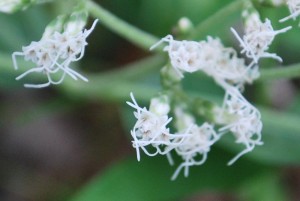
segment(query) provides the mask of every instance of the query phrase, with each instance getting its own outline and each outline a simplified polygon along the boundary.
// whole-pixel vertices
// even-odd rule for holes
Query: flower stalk
[[[151,45],[158,41],[158,38],[148,33],[143,31],[132,25],[124,21],[106,10],[98,4],[90,0],[86,0],[86,7],[88,11],[93,17],[98,18],[100,19],[100,23],[121,36],[125,38],[129,41],[141,48],[145,50],[148,50]]]

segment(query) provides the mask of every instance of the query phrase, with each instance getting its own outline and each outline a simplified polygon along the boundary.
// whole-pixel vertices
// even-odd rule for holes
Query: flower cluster
[[[251,61],[247,64],[244,58],[239,58],[236,50],[230,47],[224,47],[220,39],[209,36],[201,41],[175,40],[172,35],[167,35],[151,47],[150,51],[165,43],[163,51],[168,53],[169,62],[162,70],[161,77],[164,89],[164,93],[170,95],[158,101],[152,98],[149,111],[145,108],[140,108],[132,96],[133,103],[126,102],[136,110],[135,115],[137,121],[131,133],[133,137],[133,144],[135,148],[141,147],[147,155],[152,156],[159,154],[167,155],[170,165],[174,164],[171,154],[171,150],[181,157],[182,161],[173,174],[172,179],[176,178],[183,169],[184,176],[188,176],[190,166],[201,165],[206,161],[210,148],[226,134],[232,134],[235,139],[235,143],[245,148],[229,161],[228,165],[235,163],[241,156],[252,151],[256,146],[263,145],[262,138],[262,130],[263,126],[259,110],[246,100],[242,94],[245,84],[250,84],[260,76],[258,63],[261,58],[271,58],[281,62],[281,58],[277,54],[267,52],[276,35],[288,31],[292,27],[287,27],[280,30],[274,30],[269,19],[262,21],[250,2],[245,4],[247,8],[242,15],[245,19],[245,34],[241,38],[232,27],[231,30],[240,43],[242,48],[241,52]],[[186,96],[180,84],[180,80],[184,77],[184,73],[193,73],[199,71],[212,78],[225,92],[222,107],[209,101]],[[167,126],[171,121],[169,114],[175,115],[174,127],[177,131],[172,134]],[[144,147],[150,145],[155,148],[155,152],[151,153]],[[282,1],[271,1],[275,5],[280,5]],[[137,149],[138,160],[141,155]],[[156,102],[155,107],[152,102]]]
[[[237,52],[232,48],[224,47],[220,39],[209,37],[205,40],[199,42],[193,41],[182,41],[174,40],[172,36],[168,35],[150,48],[152,49],[163,43],[167,43],[163,50],[168,52],[171,66],[181,79],[186,71],[189,73],[200,71],[213,78],[217,84],[221,86],[225,91],[225,95],[223,107],[214,106],[211,111],[213,118],[213,122],[207,121],[198,126],[195,119],[186,109],[188,103],[183,103],[184,107],[175,101],[172,108],[168,105],[168,101],[163,101],[164,105],[158,104],[160,109],[155,109],[152,105],[152,99],[149,111],[145,108],[140,108],[137,104],[132,95],[133,103],[127,103],[132,107],[136,109],[135,115],[137,121],[131,133],[133,137],[133,145],[137,150],[137,157],[140,158],[138,147],[142,148],[147,155],[152,156],[159,154],[166,155],[171,165],[174,164],[170,153],[173,149],[183,160],[174,173],[172,179],[176,178],[182,169],[184,172],[184,176],[188,175],[190,166],[199,165],[203,164],[206,160],[212,145],[227,133],[232,133],[236,139],[235,143],[243,144],[246,148],[229,161],[228,165],[232,164],[243,155],[253,150],[256,145],[262,145],[261,136],[262,125],[260,112],[244,98],[241,93],[246,83],[251,83],[259,76],[258,65],[252,65],[250,66],[245,64],[245,60],[237,56]],[[167,116],[171,109],[175,115],[175,126],[178,132],[171,134],[166,126],[172,120]],[[144,146],[152,145],[156,150],[151,154]],[[216,123],[219,128],[214,129]],[[166,77],[163,79],[171,79]]]
[[[246,20],[245,21],[245,33],[242,38],[238,34],[232,27],[231,30],[235,36],[238,40],[242,48],[241,53],[243,53],[249,58],[253,60],[249,65],[249,68],[258,63],[259,59],[264,58],[272,58],[281,62],[283,61],[279,56],[274,53],[266,52],[273,41],[275,36],[281,33],[288,31],[292,27],[287,27],[280,30],[274,30],[269,19],[265,19],[265,23],[261,22],[259,14],[256,12],[250,12],[246,10],[243,14],[243,16]]]
[[[217,123],[224,125],[215,131],[213,124],[205,122],[200,126],[197,125],[193,116],[184,111],[180,106],[175,109],[176,125],[178,132],[170,133],[168,126],[172,119],[168,117],[170,109],[166,96],[151,99],[149,110],[140,107],[137,103],[132,93],[131,94],[132,102],[127,102],[127,104],[136,109],[135,116],[137,121],[131,131],[133,147],[136,148],[137,158],[140,161],[140,149],[149,156],[154,156],[158,154],[167,155],[170,165],[174,164],[173,160],[171,156],[171,151],[174,150],[184,160],[177,168],[172,177],[172,180],[176,179],[181,170],[184,169],[184,175],[188,176],[190,166],[199,165],[203,164],[207,160],[207,155],[212,145],[222,137],[226,133],[230,132],[236,137],[236,143],[243,144],[246,148],[229,161],[227,165],[232,165],[235,161],[243,155],[253,150],[256,145],[262,145],[261,136],[262,125],[261,118],[259,111],[253,106],[242,96],[238,90],[232,89],[231,91],[227,91],[224,100],[223,108],[215,114],[218,119]]]
[[[160,41],[151,47],[150,50],[154,49],[163,42],[167,42],[169,44],[164,47],[164,51],[168,52],[170,60],[172,66],[175,70],[182,78],[185,71],[190,73],[198,71],[202,71],[216,80],[222,80],[226,82],[229,82],[234,85],[243,90],[244,83],[252,83],[253,80],[258,78],[259,76],[258,68],[255,65],[250,68],[246,65],[244,59],[237,57],[237,52],[232,48],[228,48],[224,47],[219,38],[215,38],[208,36],[207,39],[199,42],[191,41],[180,41],[174,40],[172,36],[168,35],[160,40]]]
[[[19,69],[16,56],[23,56],[25,60],[34,63],[34,67],[28,70],[16,78],[18,80],[32,73],[42,73],[46,75],[48,82],[41,84],[25,84],[24,87],[39,88],[48,86],[51,84],[60,84],[64,79],[66,75],[67,75],[76,80],[80,79],[84,81],[89,81],[84,77],[70,67],[71,63],[79,60],[84,56],[85,47],[87,44],[86,39],[90,34],[98,21],[96,19],[90,29],[78,30],[82,25],[80,20],[79,25],[74,21],[70,21],[64,24],[62,22],[62,16],[54,25],[50,24],[51,26],[47,28],[41,40],[37,42],[31,42],[30,45],[23,47],[21,52],[14,52],[12,56],[15,69]],[[56,31],[62,29],[63,29],[63,32]]]
[[[130,93],[132,102],[127,102],[127,104],[136,109],[135,116],[137,121],[132,130],[131,131],[133,147],[136,148],[137,158],[140,161],[140,149],[149,156],[154,156],[158,154],[167,155],[170,164],[173,165],[174,163],[170,153],[173,149],[180,156],[182,157],[183,161],[178,167],[172,177],[172,181],[177,177],[182,168],[184,168],[184,175],[188,177],[189,168],[190,166],[203,164],[206,160],[207,154],[210,150],[210,146],[214,144],[219,139],[219,135],[214,130],[213,125],[206,123],[200,126],[196,125],[193,117],[184,112],[179,108],[176,109],[176,114],[177,120],[181,121],[177,125],[179,132],[174,133],[170,133],[170,130],[167,126],[173,118],[167,117],[170,109],[166,96],[151,99],[149,110],[140,107],[137,103],[132,93]],[[150,152],[151,148],[155,148],[153,152]],[[201,156],[200,160],[197,158]]]

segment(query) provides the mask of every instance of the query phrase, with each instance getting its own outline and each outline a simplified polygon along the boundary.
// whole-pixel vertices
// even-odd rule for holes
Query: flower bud
[[[167,115],[169,113],[170,109],[168,97],[164,95],[165,96],[156,97],[151,99],[149,110],[150,111],[156,114],[161,116],[163,115]]]

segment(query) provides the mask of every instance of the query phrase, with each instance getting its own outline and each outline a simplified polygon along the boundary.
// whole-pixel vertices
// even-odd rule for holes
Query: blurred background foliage
[[[47,4],[34,6],[12,15],[0,14],[0,90],[1,101],[0,108],[0,158],[0,200],[10,201],[17,200],[32,201],[39,200],[58,201],[62,200],[81,201],[116,200],[130,201],[139,200],[177,200],[230,201],[234,200],[249,201],[279,201],[300,199],[300,170],[298,166],[300,162],[300,129],[299,80],[275,80],[259,81],[253,86],[247,88],[247,98],[259,105],[264,123],[263,138],[265,145],[257,148],[230,167],[226,165],[227,161],[243,148],[234,144],[231,137],[223,138],[209,153],[208,161],[200,167],[192,167],[188,178],[179,177],[176,181],[170,181],[170,177],[175,169],[168,164],[165,157],[150,158],[143,155],[140,163],[135,158],[135,151],[131,146],[129,133],[135,121],[131,110],[125,103],[131,90],[139,94],[138,101],[147,107],[151,96],[160,90],[159,79],[159,68],[164,64],[165,58],[158,56],[153,65],[157,66],[145,74],[134,74],[128,81],[121,78],[132,67],[131,63],[148,57],[152,54],[135,46],[101,24],[101,20],[89,38],[85,57],[78,65],[90,79],[89,83],[75,83],[38,90],[23,88],[24,80],[14,81],[18,73],[13,68],[10,55],[15,51],[20,51],[22,47],[40,39],[46,25],[59,14],[71,11],[72,1],[55,1]],[[168,34],[176,34],[176,24],[182,16],[188,17],[196,26],[233,1],[229,0],[220,1],[216,0],[99,0],[100,5],[127,22],[160,38]],[[274,42],[271,52],[277,52],[284,60],[283,65],[298,63],[300,46],[298,22],[288,22],[293,24],[294,29],[286,34],[279,35]],[[207,35],[220,37],[225,45],[239,47],[229,30],[232,26],[242,31],[239,9],[198,33],[197,39],[205,39]],[[223,92],[208,78],[200,74],[185,76],[184,87],[190,94],[200,96],[216,102],[222,101]],[[276,22],[288,13],[286,8],[270,8],[256,5],[263,18],[267,17],[271,19],[276,30],[284,26]],[[280,64],[268,60],[262,62],[261,67],[267,69]],[[134,65],[142,70],[147,68],[142,61]],[[29,65],[23,62],[22,66]]]

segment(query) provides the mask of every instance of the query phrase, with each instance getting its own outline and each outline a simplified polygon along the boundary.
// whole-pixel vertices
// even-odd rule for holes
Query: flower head
[[[244,144],[246,148],[230,161],[229,161],[228,165],[232,164],[239,158],[243,155],[253,150],[256,145],[262,145],[261,136],[262,125],[260,112],[253,106],[237,91],[227,91],[224,101],[223,115],[225,115],[228,122],[225,126],[219,129],[221,135],[228,132],[232,132],[236,139],[236,143]]]
[[[31,44],[22,48],[22,52],[14,52],[12,56],[15,69],[18,69],[18,66],[16,58],[18,56],[23,56],[26,61],[31,61],[35,66],[24,73],[20,75],[16,78],[18,80],[32,73],[41,73],[46,75],[48,82],[41,84],[24,84],[25,87],[39,88],[48,86],[51,84],[60,84],[64,79],[67,74],[74,79],[77,80],[78,78],[85,81],[89,81],[87,79],[72,69],[70,66],[71,63],[79,60],[84,56],[85,47],[87,44],[86,39],[90,34],[94,28],[98,20],[95,20],[91,28],[89,29],[84,29],[83,31],[76,29],[74,25],[75,21],[69,21],[65,24],[61,22],[63,18],[58,18],[53,28],[52,24],[47,28],[41,40],[37,42],[31,42]],[[63,29],[63,32],[56,31]],[[83,25],[79,21],[80,27]],[[58,80],[53,80],[56,78]]]
[[[153,45],[150,49],[151,50],[155,48],[159,45],[164,42],[168,43],[167,47],[166,45],[163,50],[168,52],[170,59],[171,63],[173,67],[182,78],[183,76],[182,72],[194,72],[198,70],[203,66],[202,63],[203,62],[202,55],[201,46],[199,42],[191,41],[180,41],[174,40],[172,36],[171,35],[167,35],[167,36],[163,38],[157,43]]]
[[[140,160],[140,147],[148,156],[154,156],[158,154],[168,154],[176,146],[181,143],[185,136],[185,134],[181,134],[175,135],[170,133],[169,129],[167,126],[172,119],[168,117],[169,107],[165,105],[166,103],[164,99],[161,103],[156,102],[160,99],[155,99],[151,102],[150,111],[145,108],[141,108],[137,103],[132,93],[130,95],[133,102],[127,102],[128,105],[137,110],[134,114],[137,120],[131,132],[133,139],[132,143],[136,150],[137,155],[137,159]],[[156,149],[152,154],[146,149],[150,145]]]
[[[195,125],[195,124],[188,128],[186,132],[189,134],[175,149],[176,153],[184,160],[178,168],[177,168],[172,177],[173,181],[178,175],[181,169],[184,168],[184,174],[187,178],[189,171],[189,167],[192,166],[197,165],[201,165],[205,162],[207,158],[207,154],[210,150],[210,148],[219,138],[219,136],[215,131],[212,125],[208,123],[204,123],[203,125],[199,126]],[[200,160],[199,158],[200,155]]]
[[[292,27],[287,27],[283,29],[279,30],[274,30],[269,19],[266,19],[264,23],[260,21],[258,13],[254,12],[250,13],[246,11],[243,14],[246,19],[245,26],[245,33],[242,39],[232,27],[231,30],[240,43],[242,48],[241,53],[245,53],[247,57],[253,60],[249,66],[251,66],[258,63],[259,58],[272,58],[277,60],[281,62],[283,60],[274,53],[267,52],[268,49],[276,35],[283,33],[290,29]]]

